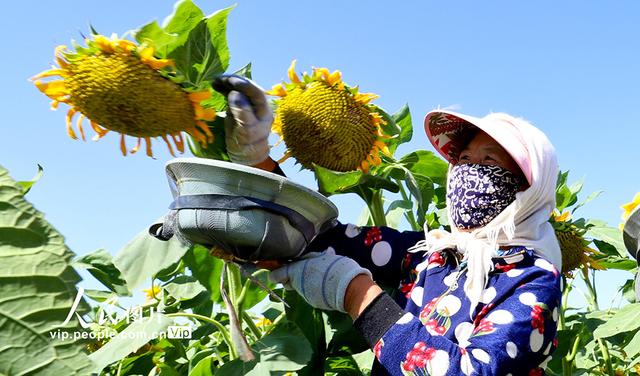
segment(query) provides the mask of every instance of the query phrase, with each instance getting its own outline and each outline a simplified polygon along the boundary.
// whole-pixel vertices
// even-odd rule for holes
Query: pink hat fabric
[[[460,152],[464,146],[465,134],[475,126],[486,133],[495,140],[508,152],[518,165],[529,183],[532,183],[531,161],[524,137],[517,125],[509,121],[509,117],[498,113],[486,115],[483,119],[446,110],[433,110],[426,115],[424,122],[425,131],[429,140],[437,151],[448,161],[455,165]]]

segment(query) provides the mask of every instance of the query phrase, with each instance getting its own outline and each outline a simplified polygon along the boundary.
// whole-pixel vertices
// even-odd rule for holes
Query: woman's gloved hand
[[[361,267],[353,260],[347,257],[335,255],[333,249],[322,252],[310,252],[298,260],[272,271],[269,278],[274,282],[284,284],[286,288],[294,289],[311,305],[320,309],[345,312],[345,294],[350,282],[358,275],[365,274],[371,277],[370,271]]]
[[[225,123],[225,138],[228,155],[233,162],[245,165],[255,165],[267,159],[269,155],[268,137],[270,133],[273,120],[273,114],[263,90],[251,80],[236,75],[223,75],[213,80],[213,88],[227,96],[229,108]]]

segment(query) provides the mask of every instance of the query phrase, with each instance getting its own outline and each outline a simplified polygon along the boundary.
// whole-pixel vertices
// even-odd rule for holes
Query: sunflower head
[[[640,206],[640,192],[639,192],[637,193],[636,193],[632,201],[621,206],[621,208],[623,211],[622,216],[622,220],[623,222],[627,220],[636,207]],[[623,225],[621,224],[621,229]]]
[[[553,227],[560,246],[562,257],[562,272],[566,277],[571,277],[575,269],[580,268],[590,268],[599,270],[604,269],[597,261],[594,257],[602,254],[598,251],[589,247],[591,242],[584,237],[587,230],[584,220],[572,221],[568,211],[561,214],[556,212],[553,213],[550,221]]]
[[[74,139],[79,138],[71,125],[77,114],[76,126],[81,138],[85,139],[82,121],[87,120],[96,133],[94,140],[100,139],[111,130],[121,134],[120,146],[123,156],[127,154],[125,135],[137,138],[137,144],[130,152],[135,153],[145,139],[147,155],[152,156],[151,138],[162,137],[173,156],[174,152],[170,137],[179,153],[184,151],[183,130],[204,145],[213,141],[213,135],[205,122],[215,118],[215,110],[200,106],[200,102],[210,96],[210,92],[186,92],[173,78],[174,64],[171,60],[155,58],[153,48],[113,36],[109,38],[102,35],[94,35],[92,39],[86,39],[86,47],[76,46],[74,53],[65,46],[56,47],[55,54],[57,66],[33,77],[34,83],[40,91],[52,99],[51,109],[56,109],[61,102],[70,106],[66,118],[68,135]],[[57,76],[58,80],[42,81],[42,79]]]
[[[305,168],[312,169],[314,164],[336,171],[350,171],[358,169],[367,172],[370,167],[382,163],[378,152],[389,153],[384,141],[386,137],[382,132],[380,126],[384,121],[381,116],[370,103],[378,95],[367,93],[359,93],[357,88],[348,87],[342,80],[340,71],[331,72],[326,68],[314,68],[311,75],[304,73],[301,78],[295,73],[295,59],[287,72],[291,83],[276,84],[268,94],[280,97],[276,100],[277,108],[273,131],[281,136],[288,149],[285,157],[292,156]]]

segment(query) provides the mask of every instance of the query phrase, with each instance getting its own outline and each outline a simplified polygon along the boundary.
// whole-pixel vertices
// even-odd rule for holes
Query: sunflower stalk
[[[589,277],[589,270],[583,267],[581,275],[582,279],[587,287],[588,291],[586,295],[589,306],[592,311],[599,311],[599,306],[597,300],[597,294],[595,288],[594,289],[595,277],[593,284]],[[600,338],[597,338],[596,341],[601,352],[605,365],[606,374],[611,375],[615,375],[612,364],[608,346],[604,340]]]
[[[405,211],[404,215],[407,220],[409,223],[413,231],[420,231],[422,230],[417,221],[414,215],[412,210],[408,210],[410,211]],[[410,199],[404,188],[404,185],[402,181],[396,178],[396,182],[400,190],[401,196],[405,201],[411,200]]]
[[[369,200],[365,200],[369,209],[373,222],[375,226],[387,226],[383,202],[383,193],[381,189],[373,189]]]

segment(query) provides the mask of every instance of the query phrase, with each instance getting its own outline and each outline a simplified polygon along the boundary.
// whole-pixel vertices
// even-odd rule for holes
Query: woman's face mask
[[[520,189],[521,181],[517,176],[505,168],[495,165],[465,164],[458,164],[453,167],[448,182],[447,196],[450,206],[451,218],[455,226],[461,229],[472,229],[485,226],[515,200],[516,194]]]

